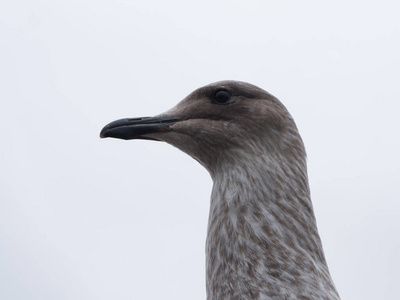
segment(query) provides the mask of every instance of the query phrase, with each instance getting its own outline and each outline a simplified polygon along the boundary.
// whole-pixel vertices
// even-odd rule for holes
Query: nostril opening
[[[131,118],[127,119],[128,122],[139,121],[145,119],[143,118]]]

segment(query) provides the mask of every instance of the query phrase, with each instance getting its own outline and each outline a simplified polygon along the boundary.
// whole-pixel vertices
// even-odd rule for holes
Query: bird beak
[[[124,119],[120,119],[110,123],[101,130],[100,137],[103,138],[109,137],[127,140],[134,139],[140,139],[160,141],[159,139],[151,137],[151,134],[156,133],[167,132],[171,130],[170,127],[178,121],[179,121],[179,118],[173,117],[165,117],[159,116],[157,117],[129,118]]]

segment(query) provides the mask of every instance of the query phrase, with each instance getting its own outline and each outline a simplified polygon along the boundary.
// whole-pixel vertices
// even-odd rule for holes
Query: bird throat
[[[207,289],[207,299],[297,299],[302,296],[306,299],[319,299],[318,294],[331,295],[330,299],[339,299],[329,274],[315,220],[309,191],[305,159],[297,161],[285,161],[278,157],[274,158],[263,156],[242,162],[224,166],[213,176],[214,182],[211,201],[206,249]]]

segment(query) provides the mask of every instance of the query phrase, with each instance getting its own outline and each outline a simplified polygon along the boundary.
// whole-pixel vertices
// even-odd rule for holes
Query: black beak
[[[162,132],[167,132],[170,130],[170,126],[176,123],[180,119],[169,117],[144,117],[142,118],[129,118],[117,120],[108,124],[101,130],[100,137],[103,138],[109,137],[128,140],[133,139],[137,139],[154,140],[159,141],[158,139],[146,136],[145,135]]]

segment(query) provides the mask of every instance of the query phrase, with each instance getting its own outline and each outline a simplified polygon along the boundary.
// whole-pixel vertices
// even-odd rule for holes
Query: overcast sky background
[[[124,117],[151,116],[167,110],[196,88],[211,82],[227,79],[247,81],[268,90],[285,104],[295,119],[306,145],[313,203],[331,274],[343,299],[397,299],[400,279],[400,140],[399,102],[400,96],[400,5],[398,1],[162,1],[15,0],[0,2],[0,126],[0,299],[205,299],[205,256],[204,251],[210,194],[212,183],[207,171],[194,160],[167,144],[145,141],[100,140],[99,132],[106,123]]]

